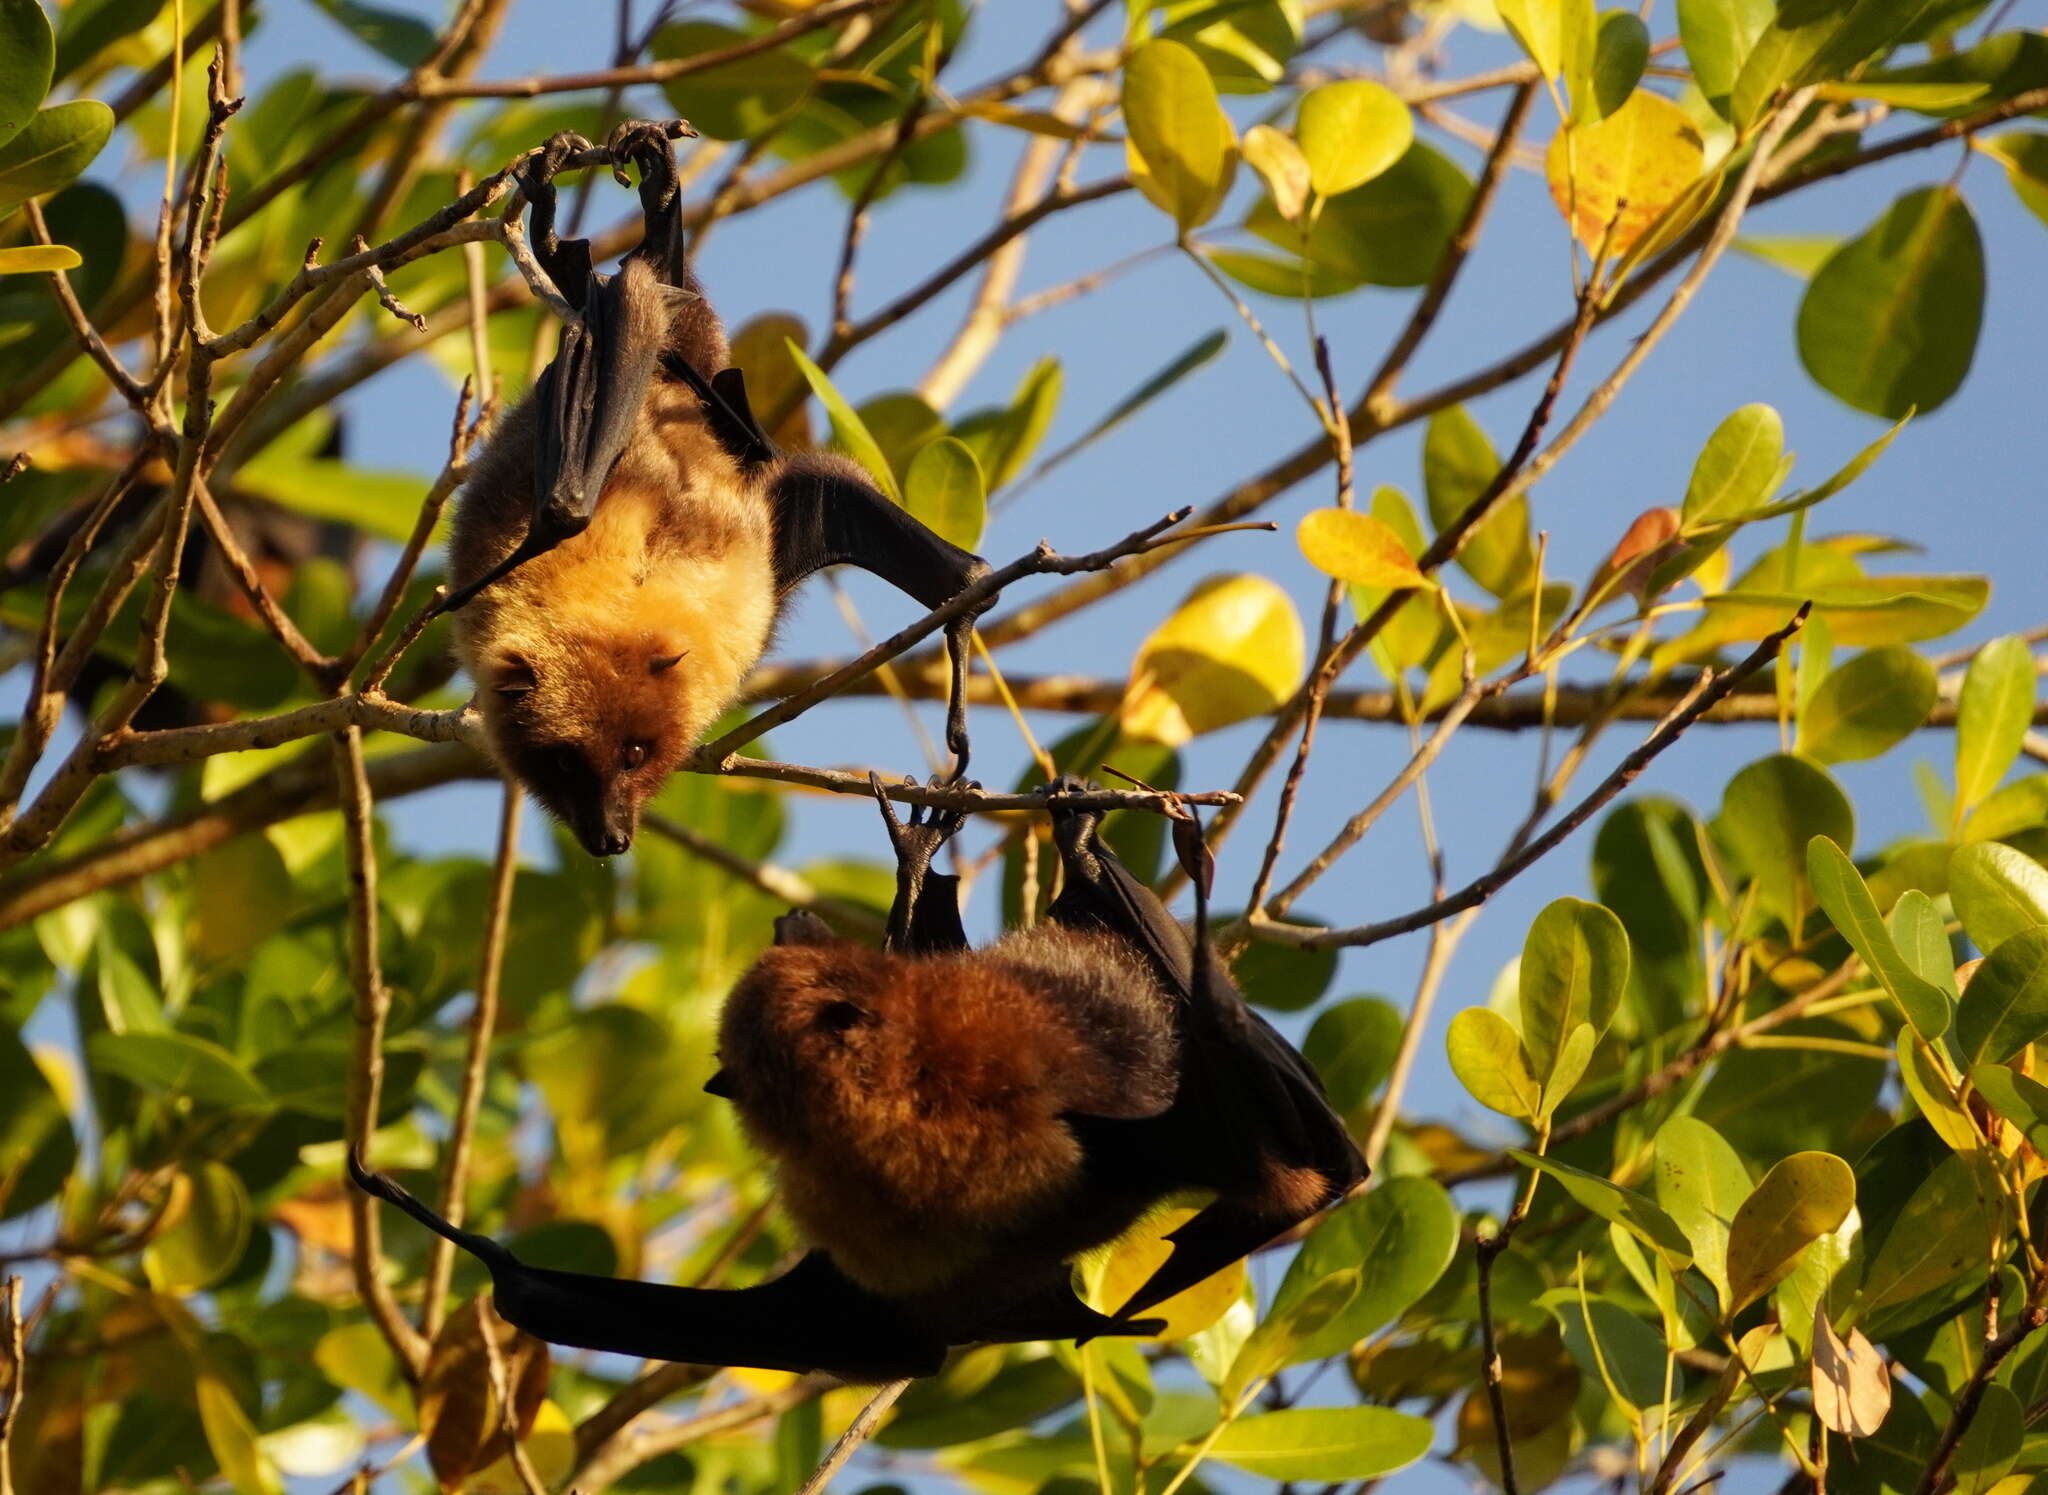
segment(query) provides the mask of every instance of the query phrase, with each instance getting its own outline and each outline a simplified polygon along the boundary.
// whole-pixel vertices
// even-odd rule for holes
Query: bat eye
[[[649,661],[649,673],[655,675],[663,674],[678,664],[688,651],[683,651],[672,655],[655,657]]]
[[[870,1015],[864,1009],[850,1001],[836,1000],[827,1003],[819,1008],[816,1017],[816,1024],[820,1029],[837,1034],[842,1034],[865,1022]]]
[[[631,771],[640,767],[648,759],[648,749],[645,743],[634,742],[626,745],[621,754],[621,765],[624,770]]]

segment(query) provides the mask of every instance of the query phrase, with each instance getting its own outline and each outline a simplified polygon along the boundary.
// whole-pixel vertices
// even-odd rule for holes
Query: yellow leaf
[[[1296,221],[1305,207],[1311,184],[1310,167],[1300,148],[1291,137],[1270,125],[1260,124],[1247,129],[1242,146],[1243,158],[1257,171],[1266,183],[1281,217],[1290,222]]]
[[[1174,1246],[1164,1237],[1196,1215],[1192,1207],[1165,1210],[1143,1220],[1103,1252],[1085,1262],[1082,1269],[1088,1305],[1105,1314],[1115,1314],[1169,1257]],[[1155,1338],[1165,1342],[1185,1339],[1208,1327],[1224,1314],[1242,1294],[1245,1282],[1245,1264],[1240,1260],[1147,1310],[1140,1316],[1164,1318],[1166,1327]]]
[[[1302,148],[1315,191],[1326,197],[1338,195],[1381,175],[1405,154],[1414,139],[1413,118],[1406,104],[1383,85],[1367,80],[1346,80],[1311,89],[1301,101],[1298,129]]]
[[[1610,253],[1623,255],[1700,176],[1704,165],[1704,145],[1698,128],[1679,105],[1639,89],[1618,110],[1597,122],[1571,126],[1554,137],[1546,158],[1546,173],[1554,199],[1571,222],[1576,236],[1589,247],[1599,246],[1613,220]]]
[[[1273,710],[1297,688],[1304,666],[1305,641],[1302,627],[1291,601],[1275,583],[1256,575],[1226,575],[1204,580],[1140,647],[1119,719],[1124,735],[1175,746],[1197,736]]]
[[[1303,517],[1298,529],[1298,543],[1310,563],[1326,574],[1348,583],[1387,588],[1424,585],[1426,581],[1396,531],[1381,519],[1352,510],[1331,507],[1314,511]]]
[[[1169,212],[1183,231],[1197,227],[1213,213],[1220,200],[1235,134],[1219,106],[1213,81],[1197,55],[1187,47],[1169,40],[1154,40],[1134,50],[1125,66],[1123,103],[1131,151],[1149,179],[1147,195]]]
[[[541,1403],[530,1430],[522,1436],[521,1443],[543,1489],[555,1489],[567,1478],[574,1466],[576,1453],[574,1429],[563,1409],[550,1399]],[[464,1489],[471,1495],[525,1495],[525,1487],[508,1452],[468,1478]]]
[[[0,275],[77,269],[83,263],[76,250],[62,245],[21,245],[0,250]]]

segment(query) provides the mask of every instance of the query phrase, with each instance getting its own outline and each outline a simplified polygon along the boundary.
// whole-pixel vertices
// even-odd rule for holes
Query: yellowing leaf
[[[1346,80],[1311,89],[1302,99],[1297,129],[1315,192],[1327,197],[1346,192],[1382,174],[1405,154],[1414,138],[1413,118],[1406,104],[1383,85],[1366,80]]]
[[[1292,138],[1273,126],[1261,124],[1247,130],[1242,143],[1242,155],[1267,184],[1277,212],[1290,223],[1297,220],[1304,209],[1311,186],[1310,166],[1301,149]]]
[[[1829,1153],[1808,1151],[1789,1156],[1772,1168],[1738,1209],[1730,1229],[1726,1259],[1732,1308],[1737,1309],[1760,1296],[1792,1270],[1806,1246],[1838,1227],[1855,1203],[1855,1178],[1847,1163]]]
[[[202,1369],[196,1378],[195,1391],[202,1424],[208,1445],[236,1495],[284,1495],[284,1485],[274,1464],[258,1445],[256,1429],[232,1391],[218,1375]]]
[[[1195,1209],[1181,1208],[1159,1212],[1134,1227],[1100,1255],[1082,1264],[1087,1303],[1101,1312],[1114,1315],[1169,1257],[1174,1247],[1165,1237],[1194,1216]],[[1143,1316],[1163,1318],[1166,1326],[1156,1338],[1163,1341],[1182,1340],[1201,1331],[1221,1317],[1244,1292],[1245,1268],[1241,1260],[1145,1311]]]
[[[1176,746],[1197,736],[1273,710],[1296,689],[1304,666],[1305,636],[1290,598],[1270,580],[1254,575],[1229,575],[1204,580],[1142,645],[1132,668],[1131,686],[1119,714],[1124,735]]]
[[[1624,255],[1701,176],[1705,160],[1701,132],[1682,108],[1658,95],[1638,90],[1618,109],[1599,121],[1571,126],[1554,137],[1546,158],[1546,173],[1554,199],[1583,244],[1598,247],[1613,222],[1610,253]]]
[[[1483,1106],[1516,1119],[1533,1122],[1542,1106],[1542,1089],[1534,1074],[1519,1036],[1505,1018],[1488,1007],[1472,1007],[1453,1016],[1446,1035],[1447,1058],[1456,1077]]]
[[[63,245],[20,245],[0,250],[0,275],[28,273],[42,271],[60,271],[78,268],[83,262],[76,250]]]
[[[1183,232],[1197,227],[1213,213],[1220,197],[1233,139],[1232,127],[1221,111],[1211,76],[1192,49],[1170,40],[1154,40],[1134,50],[1125,66],[1123,104],[1131,149],[1149,177],[1154,199],[1173,216]]]
[[[563,1409],[552,1400],[542,1401],[530,1430],[522,1435],[520,1442],[544,1490],[558,1488],[570,1473],[576,1462],[576,1443],[574,1429]],[[471,1476],[464,1488],[471,1495],[525,1495],[526,1488],[508,1452]]]
[[[1313,511],[1302,519],[1296,537],[1309,562],[1327,575],[1349,583],[1384,588],[1426,585],[1426,581],[1397,532],[1381,518],[1334,507]]]

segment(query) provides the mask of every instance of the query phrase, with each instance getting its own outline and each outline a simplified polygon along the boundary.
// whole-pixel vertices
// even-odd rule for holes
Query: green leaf
[[[1958,1152],[1974,1152],[1982,1146],[1982,1139],[1971,1119],[1959,1105],[1929,1045],[1907,1030],[1900,1030],[1896,1044],[1902,1084],[1924,1120],[1949,1147]]]
[[[972,551],[978,546],[986,520],[986,494],[981,468],[973,453],[955,437],[940,437],[921,448],[910,463],[904,482],[904,506],[933,532],[961,548]]]
[[[1980,952],[1993,951],[2024,930],[2048,927],[2048,869],[2011,847],[1992,842],[1975,842],[1956,849],[1948,863],[1948,891],[1965,933]]]
[[[24,245],[0,248],[0,276],[76,269],[83,263],[77,251],[66,246],[54,245]]]
[[[186,1097],[200,1104],[228,1108],[266,1106],[270,1097],[232,1055],[217,1045],[185,1033],[167,1032],[93,1033],[87,1044],[93,1070],[118,1076],[154,1095]]]
[[[1361,288],[1367,282],[1355,276],[1294,256],[1275,256],[1202,244],[1196,249],[1228,277],[1258,293],[1295,302],[1303,297],[1320,298],[1344,294]],[[1271,201],[1264,199],[1254,215],[1271,209]]]
[[[1982,317],[1985,279],[1982,243],[1967,205],[1953,189],[1933,186],[1901,196],[1874,226],[1834,254],[1809,283],[1798,315],[1798,347],[1806,370],[1821,386],[1855,408],[1890,419],[1938,408],[1956,392],[1971,365]]]
[[[1678,0],[1677,15],[1680,38],[1699,90],[1713,108],[1724,116],[1729,113],[1730,95],[1752,49],[1774,18],[1773,0]]]
[[[240,1260],[252,1230],[252,1211],[248,1193],[237,1173],[221,1162],[203,1161],[171,1176],[172,1197],[160,1229],[143,1251],[143,1266],[157,1291],[181,1295],[204,1289],[221,1280]]]
[[[75,0],[61,9],[52,81],[61,82],[119,41],[132,36],[149,26],[165,9],[164,0]]]
[[[1432,524],[1439,533],[1449,528],[1483,493],[1499,472],[1500,461],[1484,431],[1462,406],[1454,406],[1432,415],[1424,437],[1423,466],[1427,503]],[[1535,565],[1527,494],[1501,506],[1470,534],[1456,561],[1480,585],[1500,598],[1527,588]]]
[[[1289,1365],[1310,1358],[1302,1347],[1325,1330],[1356,1296],[1361,1282],[1361,1269],[1347,1266],[1319,1279],[1283,1307],[1277,1302],[1240,1348],[1219,1388],[1225,1403],[1235,1403],[1249,1388]]]
[[[790,356],[827,412],[837,440],[843,449],[870,474],[884,493],[899,504],[903,503],[903,495],[880,447],[859,416],[827,376],[793,340],[787,344]]]
[[[1520,1003],[1522,1035],[1534,1073],[1547,1081],[1557,1074],[1562,1053],[1580,1024],[1590,1024],[1594,1043],[1609,1028],[1627,984],[1630,961],[1629,941],[1618,917],[1600,905],[1568,898],[1554,901],[1538,914],[1525,940],[1520,969]]]
[[[1855,1176],[1845,1160],[1823,1151],[1797,1152],[1775,1164],[1738,1209],[1729,1233],[1727,1260],[1731,1314],[1761,1296],[1793,1270],[1807,1245],[1839,1228],[1855,1203]]]
[[[1234,960],[1232,974],[1244,998],[1253,1005],[1276,1011],[1298,1011],[1312,1006],[1328,988],[1337,968],[1336,952],[1331,950],[1308,950],[1276,943],[1256,942]],[[1235,910],[1218,915],[1219,925],[1237,916]],[[1163,780],[1151,779],[1152,783],[1163,785]]]
[[[1815,3],[1781,6],[1775,19],[1755,39],[1731,93],[1729,116],[1738,125],[1750,125],[1770,104],[1781,88],[1844,77],[1859,63],[1886,50],[1911,33],[1920,19],[1941,0],[1819,0]]]
[[[1554,136],[1545,158],[1545,171],[1554,202],[1589,251],[1607,243],[1612,254],[1624,257],[1641,242],[1648,248],[1665,239],[1664,231],[1652,235],[1670,212],[1683,219],[1682,204],[1701,182],[1705,161],[1704,139],[1694,118],[1674,102],[1639,88],[1613,114],[1576,122]]]
[[[1405,1022],[1391,1004],[1379,998],[1352,998],[1331,1005],[1318,1013],[1301,1044],[1301,1052],[1321,1078],[1333,1106],[1342,1116],[1362,1111],[1392,1071]]]
[[[1990,1187],[1967,1156],[1952,1155],[1939,1164],[1907,1201],[1870,1262],[1859,1299],[1862,1316],[1890,1304],[1903,1302],[1940,1287],[1966,1272],[1983,1274],[1996,1223],[1986,1194]]]
[[[1854,823],[1852,805],[1831,776],[1815,765],[1789,755],[1773,755],[1741,769],[1727,785],[1716,827],[1757,885],[1764,909],[1780,917],[1788,931],[1798,931],[1808,907],[1807,846],[1814,836],[1822,835],[1842,845],[1853,844]]]
[[[1575,1285],[1548,1290],[1536,1300],[1555,1318],[1569,1354],[1587,1377],[1603,1380],[1622,1401],[1639,1410],[1664,1401],[1665,1347],[1659,1331],[1612,1298],[1585,1294]]]
[[[1485,1107],[1516,1119],[1533,1123],[1543,1103],[1542,1086],[1535,1077],[1519,1036],[1505,1018],[1490,1008],[1476,1007],[1462,1010],[1452,1018],[1446,1034],[1447,1057],[1452,1070],[1462,1085]]]
[[[1219,107],[1214,83],[1194,51],[1176,41],[1156,40],[1137,47],[1125,64],[1123,106],[1130,141],[1163,205],[1184,233],[1198,226],[1212,214],[1223,188],[1231,145],[1230,125]]]
[[[285,1486],[273,1462],[258,1442],[256,1429],[233,1392],[218,1375],[203,1371],[197,1378],[194,1391],[208,1446],[236,1495],[285,1495]]]
[[[15,1029],[0,1026],[0,1178],[11,1180],[11,1187],[0,1200],[0,1219],[10,1219],[38,1208],[56,1195],[70,1172],[76,1157],[76,1144],[65,1108]]]
[[[1547,79],[1557,79],[1569,60],[1580,33],[1592,33],[1592,0],[1498,0],[1498,12],[1517,41]]]
[[[55,46],[51,25],[37,0],[0,0],[0,147],[12,138],[29,123],[48,92],[52,81]]]
[[[42,109],[0,149],[0,215],[6,214],[27,199],[55,192],[73,181],[98,155],[112,132],[115,116],[106,104],[91,100],[80,100]]]
[[[667,80],[662,89],[672,106],[708,139],[735,141],[762,135],[793,112],[811,92],[814,82],[813,67],[791,47],[777,47],[711,68]],[[743,32],[704,21],[684,21],[664,27],[656,36],[651,51],[658,61],[668,62],[720,52],[751,39]]]
[[[1985,1495],[2012,1470],[2021,1453],[2026,1431],[2026,1410],[2015,1391],[1995,1380],[1984,1386],[1976,1412],[1957,1443],[1952,1466],[1955,1495]]]
[[[1079,437],[1043,460],[1033,475],[1034,481],[1108,434],[1142,409],[1215,358],[1228,345],[1229,335],[1225,329],[1217,328],[1187,347],[1149,377]]]
[[[1422,1418],[1379,1406],[1292,1408],[1242,1418],[1227,1426],[1211,1446],[1211,1454],[1220,1461],[1269,1481],[1337,1481],[1380,1477],[1409,1466],[1426,1454],[1435,1435],[1432,1423]]]
[[[1889,430],[1859,451],[1849,462],[1816,488],[1798,492],[1781,501],[1763,506],[1739,516],[1745,522],[1782,517],[1811,507],[1850,486],[1881,456],[1911,417],[1910,413],[1899,418]]]
[[[1002,489],[1015,478],[1043,438],[1055,415],[1063,385],[1063,373],[1058,359],[1049,356],[1039,360],[1024,377],[1007,407],[976,412],[959,420],[952,433],[967,445],[980,463],[990,493]]]
[[[1802,280],[1809,280],[1843,243],[1840,237],[1817,235],[1745,235],[1736,238],[1733,248]]]
[[[1983,645],[1969,665],[1959,696],[1956,730],[1956,796],[1958,817],[1972,808],[1996,787],[2017,759],[2031,723],[2035,701],[2036,673],[2032,652],[2024,639],[2007,635]]]
[[[1297,134],[1302,155],[1307,159],[1313,190],[1327,198],[1347,192],[1384,173],[1407,152],[1414,139],[1413,118],[1406,104],[1383,85],[1365,80],[1346,80],[1310,89],[1301,100]]]
[[[1622,107],[1641,79],[1649,57],[1650,37],[1645,23],[1631,11],[1613,10],[1599,14],[1590,76],[1585,89],[1574,88],[1573,118],[1594,121],[1607,117]]]
[[[1976,969],[1957,1008],[1955,1042],[1965,1068],[1982,1062],[2003,1063],[2027,1045],[2048,1036],[2048,928],[2027,928],[1998,944]]]
[[[1458,1247],[1459,1211],[1445,1190],[1429,1178],[1411,1176],[1394,1178],[1333,1208],[1311,1231],[1274,1296],[1270,1314],[1277,1315],[1290,1308],[1318,1283],[1352,1266],[1362,1272],[1357,1294],[1319,1331],[1305,1336],[1289,1364],[1337,1355],[1396,1320],[1428,1292],[1448,1268]]]
[[[1766,501],[1780,479],[1784,438],[1783,420],[1772,406],[1758,403],[1741,407],[1720,423],[1697,458],[1681,510],[1688,531],[1738,516]]]
[[[1878,757],[1924,724],[1938,697],[1938,681],[1933,666],[1920,654],[1906,646],[1889,646],[1860,653],[1827,674],[1801,713],[1797,741],[1798,751],[1825,764]]]
[[[1199,56],[1221,91],[1235,94],[1264,92],[1284,79],[1287,64],[1302,44],[1300,0],[1165,0],[1159,8],[1166,23],[1161,35],[1186,44]]]
[[[1508,1154],[1520,1163],[1556,1178],[1578,1204],[1604,1219],[1623,1228],[1664,1257],[1674,1270],[1681,1270],[1692,1261],[1690,1242],[1673,1218],[1641,1194],[1558,1160],[1511,1148]]]
[[[1887,919],[1887,927],[1908,968],[1952,998],[1956,995],[1955,965],[1944,919],[1931,897],[1915,887],[1902,894]]]
[[[1970,1069],[1968,1077],[1971,1087],[1987,1102],[2000,1118],[2019,1130],[2027,1143],[2038,1152],[2048,1156],[2048,1087],[2003,1065],[1985,1064]]]
[[[1819,834],[1809,842],[1806,856],[1809,880],[1819,902],[1838,931],[1846,938],[1921,1037],[1932,1042],[1947,1030],[1951,1016],[1948,996],[1915,973],[1901,956],[1865,882],[1851,860],[1832,839]]]
[[[312,0],[316,7],[336,21],[364,45],[403,68],[414,68],[431,56],[438,45],[438,36],[434,27],[405,12],[359,0]]]
[[[1655,1183],[1658,1203],[1678,1224],[1691,1246],[1694,1262],[1718,1293],[1725,1315],[1731,1304],[1727,1259],[1729,1233],[1737,1212],[1752,1190],[1750,1175],[1739,1156],[1715,1128],[1691,1116],[1673,1117],[1660,1128],[1655,1138]]]
[[[1975,142],[1976,148],[1996,158],[2004,168],[2012,187],[2022,203],[2038,218],[2048,224],[2048,133],[2009,130]]]
[[[1360,187],[1327,201],[1308,238],[1307,260],[1331,280],[1318,283],[1313,294],[1328,294],[1366,284],[1395,287],[1421,286],[1428,281],[1466,210],[1474,184],[1458,165],[1420,139],[1392,168]],[[1299,230],[1277,212],[1270,198],[1262,198],[1247,219],[1248,230],[1293,255],[1302,249]],[[1302,276],[1296,271],[1283,275],[1272,293],[1298,299],[1302,292]],[[1226,265],[1224,254],[1213,254],[1219,266]]]

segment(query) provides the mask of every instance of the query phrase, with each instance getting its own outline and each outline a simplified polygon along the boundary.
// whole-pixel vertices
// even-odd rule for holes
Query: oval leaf
[[[1578,1204],[1612,1223],[1620,1226],[1659,1253],[1677,1271],[1691,1263],[1690,1243],[1672,1218],[1644,1196],[1584,1170],[1518,1149],[1510,1149],[1508,1154],[1524,1165],[1556,1178]]]
[[[1211,1446],[1211,1454],[1223,1462],[1269,1481],[1339,1481],[1379,1477],[1407,1467],[1425,1455],[1433,1439],[1433,1425],[1425,1419],[1380,1406],[1296,1408],[1241,1418],[1224,1429]]]
[[[1959,387],[1972,361],[1982,317],[1985,280],[1983,249],[1975,221],[1960,196],[1950,187],[1929,187],[1901,196],[1875,225],[1832,255],[1810,281],[1798,314],[1798,347],[1803,364],[1816,382],[1854,408],[1894,420],[1915,409],[1924,415],[1947,401]]]
[[[1816,836],[1809,844],[1807,854],[1808,875],[1814,893],[1833,924],[1842,933],[1921,1037],[1930,1041],[1939,1037],[1950,1025],[1949,1001],[1946,994],[1915,973],[1901,956],[1865,882],[1846,854],[1827,836]]]
[[[1986,1197],[1991,1185],[1982,1178],[1968,1157],[1953,1154],[1937,1166],[1906,1202],[1872,1259],[1859,1297],[1864,1314],[1890,1304],[1902,1302],[1946,1284],[1967,1271],[1982,1276],[1996,1223]]]
[[[1610,1026],[1627,984],[1630,961],[1628,937],[1617,915],[1600,905],[1568,898],[1554,901],[1539,913],[1525,940],[1520,969],[1520,1003],[1522,1034],[1533,1072],[1547,1082],[1558,1072],[1561,1056],[1580,1024],[1591,1025],[1594,1043]]]
[[[1655,1181],[1658,1204],[1675,1220],[1691,1244],[1695,1264],[1715,1287],[1725,1311],[1730,1307],[1727,1255],[1729,1233],[1739,1207],[1753,1192],[1749,1173],[1733,1147],[1710,1125],[1691,1116],[1674,1117],[1660,1128],[1655,1139]]]
[[[1120,724],[1126,736],[1172,745],[1275,709],[1297,687],[1304,665],[1304,633],[1290,597],[1271,581],[1253,574],[1211,578],[1197,586],[1176,610],[1142,645],[1132,667],[1132,687],[1120,710]]]
[[[1965,933],[1980,951],[1992,951],[2022,931],[2048,926],[2048,869],[2014,848],[1993,842],[1975,842],[1956,849],[1948,861],[1949,893]]]
[[[1732,1312],[1755,1300],[1792,1271],[1806,1245],[1838,1228],[1855,1203],[1855,1176],[1846,1161],[1826,1152],[1798,1152],[1780,1161],[1762,1179],[1737,1212],[1729,1233],[1727,1265]]]
[[[144,1250],[142,1263],[157,1290],[178,1295],[198,1291],[220,1280],[239,1263],[251,1232],[251,1205],[242,1180],[223,1163],[207,1161],[173,1175],[171,1199],[163,1217],[162,1229]]]
[[[1824,763],[1865,760],[1881,755],[1923,725],[1939,694],[1936,673],[1925,657],[1905,646],[1897,645],[1861,652],[1826,675],[1800,714],[1797,750]]]
[[[62,245],[21,245],[7,248],[0,248],[0,275],[61,271],[75,269],[83,263],[76,250]]]
[[[920,449],[910,463],[904,482],[904,505],[911,514],[947,541],[969,551],[977,549],[986,520],[986,491],[979,462],[965,444],[950,436],[931,441]]]
[[[1782,419],[1774,407],[1759,403],[1742,407],[1720,422],[1696,460],[1681,511],[1689,529],[1734,517],[1760,505],[1770,496],[1782,468],[1784,433]]]
[[[1212,213],[1223,182],[1231,140],[1230,126],[1222,113],[1211,76],[1192,49],[1172,40],[1152,40],[1134,50],[1125,66],[1123,104],[1131,148],[1137,153],[1162,201],[1183,232],[1198,226]]]
[[[1853,845],[1854,817],[1847,796],[1824,770],[1791,755],[1774,755],[1742,768],[1727,785],[1716,827],[1757,885],[1762,906],[1796,933],[1808,908],[1807,847],[1814,836],[1825,836],[1842,846]]]
[[[1543,1101],[1542,1088],[1532,1072],[1519,1036],[1505,1018],[1490,1008],[1468,1008],[1453,1016],[1446,1035],[1447,1056],[1453,1072],[1473,1097],[1491,1110],[1533,1124]]]
[[[1306,205],[1311,186],[1310,166],[1296,142],[1282,131],[1270,125],[1260,124],[1247,129],[1241,148],[1244,160],[1254,168],[1265,182],[1276,210],[1288,222],[1298,221]]]
[[[1958,699],[1956,731],[1956,814],[1960,817],[1991,793],[2015,762],[2032,721],[2036,689],[2036,667],[2026,640],[2008,635],[1985,644],[1970,663]]]
[[[1353,510],[1332,507],[1312,511],[1301,520],[1297,533],[1298,542],[1306,558],[1323,573],[1349,583],[1380,588],[1420,586],[1426,581],[1399,535],[1384,520]]]
[[[1955,1042],[1965,1069],[1980,1063],[2003,1063],[2031,1043],[2048,1036],[2048,929],[2028,928],[2001,943],[1979,964],[1957,1009]]]
[[[0,0],[0,146],[4,144],[28,124],[47,94],[52,82],[55,46],[51,25],[37,0]]]
[[[114,115],[106,104],[91,100],[79,100],[42,109],[0,149],[0,216],[30,198],[52,193],[72,182],[98,155],[112,133]]]
[[[1603,119],[1568,127],[1555,137],[1546,155],[1545,170],[1553,198],[1582,243],[1591,250],[1606,242],[1611,255],[1624,255],[1701,176],[1705,160],[1704,143],[1696,123],[1677,104],[1638,89],[1622,106]]]
[[[1367,80],[1345,80],[1310,89],[1302,98],[1297,132],[1314,191],[1325,197],[1339,195],[1383,174],[1406,153],[1414,137],[1413,119],[1407,105],[1383,85]]]
[[[1321,1330],[1304,1336],[1288,1364],[1339,1354],[1394,1321],[1433,1287],[1449,1266],[1457,1248],[1460,1213],[1446,1191],[1429,1178],[1410,1176],[1395,1178],[1332,1209],[1312,1230],[1274,1296],[1271,1315],[1285,1312],[1319,1282],[1351,1267],[1361,1270],[1358,1292]]]

